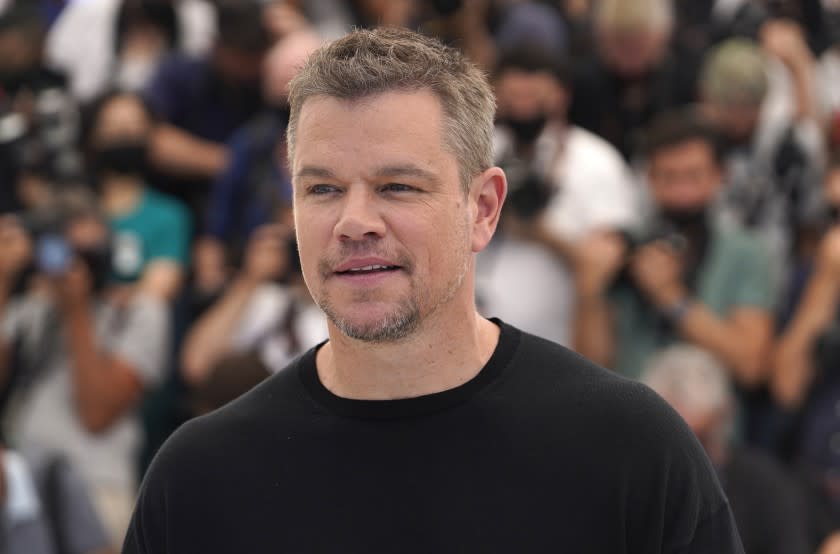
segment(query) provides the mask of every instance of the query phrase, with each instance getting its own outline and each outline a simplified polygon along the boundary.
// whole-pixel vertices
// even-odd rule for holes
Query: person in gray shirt
[[[82,208],[65,213],[58,240],[66,242],[65,268],[44,243],[44,237],[33,239],[9,222],[0,222],[0,240],[9,239],[10,251],[26,252],[27,246],[15,246],[15,240],[32,242],[29,251],[39,267],[36,282],[25,295],[3,302],[2,283],[10,280],[5,272],[16,264],[2,259],[10,254],[0,254],[0,377],[16,368],[17,377],[3,421],[5,434],[14,446],[45,448],[63,454],[81,474],[99,514],[111,534],[113,545],[121,543],[136,495],[136,456],[143,437],[137,407],[144,391],[161,381],[168,351],[169,311],[164,301],[137,291],[124,291],[120,295],[106,285],[110,267],[107,224],[96,214]]]

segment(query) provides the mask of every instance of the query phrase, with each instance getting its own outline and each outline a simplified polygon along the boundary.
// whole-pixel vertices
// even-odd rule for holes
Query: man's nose
[[[337,238],[345,240],[361,240],[385,236],[385,223],[380,212],[381,208],[376,200],[375,194],[370,191],[360,187],[356,188],[351,187],[346,193],[337,224],[334,231]]]

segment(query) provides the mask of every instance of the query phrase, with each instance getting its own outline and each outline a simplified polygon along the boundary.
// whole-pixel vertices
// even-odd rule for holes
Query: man
[[[210,378],[216,367],[231,357],[252,353],[267,372],[273,373],[283,368],[296,356],[323,340],[327,335],[326,323],[322,312],[312,300],[300,275],[292,227],[276,223],[261,226],[252,234],[244,253],[242,267],[220,297],[192,326],[185,339],[181,357],[182,374],[185,381],[194,386],[202,384]]]
[[[726,371],[715,358],[702,349],[687,344],[675,344],[657,353],[643,373],[642,380],[665,399],[683,417],[702,444],[719,475],[733,512],[746,554],[802,554],[815,551],[808,543],[802,499],[789,474],[764,453],[734,443],[733,431],[735,424],[735,400]]]
[[[635,135],[650,123],[657,113],[692,102],[696,95],[696,77],[699,61],[686,52],[677,57],[672,48],[675,20],[674,8],[669,0],[602,0],[593,7],[593,29],[591,33],[595,39],[593,52],[579,57],[574,68],[573,97],[569,117],[572,122],[601,136],[611,143],[628,159],[633,155]]]
[[[647,174],[654,213],[639,236],[623,238],[615,234],[596,234],[581,245],[576,268],[578,287],[575,348],[582,354],[629,377],[638,378],[652,353],[679,340],[705,348],[724,363],[736,383],[748,389],[762,382],[764,375],[764,356],[771,340],[773,285],[770,275],[771,260],[756,238],[737,228],[729,228],[717,222],[712,207],[721,187],[721,169],[715,139],[706,125],[691,112],[680,111],[664,114],[650,127],[647,138]]]
[[[803,228],[815,224],[822,207],[820,184],[825,149],[818,111],[814,101],[812,55],[800,30],[792,23],[773,21],[763,26],[764,47],[748,39],[729,39],[711,50],[704,63],[699,85],[702,112],[725,139],[724,178],[726,185],[720,199],[720,208],[724,216],[759,234],[770,249],[779,252],[773,272],[780,283],[786,281],[793,258],[798,254],[796,240]]]
[[[102,210],[108,217],[114,236],[113,271],[116,281],[125,286],[136,286],[144,292],[171,302],[178,292],[186,265],[190,227],[189,216],[185,207],[174,199],[156,191],[147,184],[147,156],[149,137],[154,124],[150,113],[139,97],[129,93],[115,93],[104,97],[95,105],[90,118],[90,133],[88,139],[92,173]]]
[[[242,128],[237,131],[227,144],[230,155],[227,166],[214,182],[209,197],[206,226],[196,249],[195,279],[198,288],[208,294],[216,293],[229,277],[228,265],[239,265],[250,234],[258,227],[278,219],[291,223],[291,179],[287,169],[284,133],[288,118],[288,84],[306,58],[321,42],[315,33],[300,31],[289,35],[277,42],[266,56],[263,74],[263,98],[267,107]]]
[[[229,160],[229,152],[225,144],[234,132],[258,113],[262,105],[261,78],[263,59],[273,40],[263,23],[263,9],[257,2],[225,2],[218,5],[218,32],[208,55],[201,58],[173,56],[164,61],[146,89],[144,96],[159,120],[150,140],[150,155],[154,168],[169,178],[165,190],[185,201],[193,211],[194,219],[199,222],[204,215],[205,203],[211,182],[225,169]]]
[[[407,30],[357,31],[315,52],[290,88],[289,158],[293,176],[296,227],[304,277],[312,295],[329,318],[329,339],[231,405],[183,426],[160,452],[148,474],[124,549],[127,553],[222,552],[654,552],[742,552],[728,506],[702,450],[675,414],[645,388],[616,378],[558,346],[477,314],[474,301],[474,255],[486,246],[495,230],[506,187],[504,173],[492,164],[493,96],[483,75],[457,52]]]
[[[107,223],[87,205],[64,206],[65,220],[57,223],[53,234],[43,233],[33,241],[10,216],[0,221],[0,237],[5,245],[0,261],[0,381],[12,380],[12,396],[3,420],[11,442],[24,448],[41,448],[60,453],[80,472],[115,545],[122,542],[136,494],[136,451],[142,439],[138,409],[143,392],[161,381],[166,356],[169,315],[164,299],[148,294],[137,294],[128,299],[110,297],[106,286],[111,267]],[[11,287],[29,256],[34,257],[39,276],[24,296],[9,298]]]
[[[506,172],[509,188],[500,230],[489,247],[477,257],[477,291],[480,312],[499,317],[525,331],[564,345],[570,344],[575,293],[570,267],[575,244],[592,231],[628,229],[635,225],[638,212],[634,184],[624,160],[611,144],[588,131],[567,123],[566,114],[570,94],[563,65],[555,53],[536,47],[521,47],[503,54],[495,73],[494,85],[498,108],[494,142],[495,160]]]

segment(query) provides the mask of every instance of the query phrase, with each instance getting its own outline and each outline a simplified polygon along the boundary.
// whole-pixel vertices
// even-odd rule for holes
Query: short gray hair
[[[678,344],[666,348],[655,354],[646,367],[641,380],[659,394],[675,403],[688,408],[695,412],[716,413],[730,408],[734,400],[730,382],[727,372],[718,360],[706,351],[688,344]]]
[[[767,58],[756,41],[742,38],[733,38],[725,41],[714,48],[706,55],[699,82],[699,86],[704,100],[718,105],[727,106],[750,105],[759,106],[767,96],[770,84],[767,72]]]
[[[495,99],[485,74],[456,49],[444,45],[436,40],[405,29],[378,28],[373,30],[357,30],[315,51],[289,86],[290,117],[287,129],[287,142],[290,161],[294,159],[295,133],[301,108],[308,98],[320,95],[342,99],[356,99],[385,92],[430,90],[440,99],[444,120],[444,146],[458,159],[460,180],[466,191],[472,178],[493,165],[492,139],[495,110]]]
[[[674,8],[671,0],[601,0],[596,3],[594,18],[597,27],[606,30],[631,30],[642,31],[671,30],[674,24]]]

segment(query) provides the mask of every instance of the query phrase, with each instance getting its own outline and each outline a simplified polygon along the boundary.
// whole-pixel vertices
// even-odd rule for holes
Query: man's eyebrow
[[[310,177],[330,179],[335,179],[335,176],[333,172],[326,168],[318,166],[303,166],[294,176],[295,179],[306,177]]]
[[[413,177],[422,179],[439,184],[440,179],[436,173],[411,164],[397,164],[393,165],[383,166],[375,170],[374,176],[378,178],[387,177]],[[294,176],[295,179],[310,177],[328,179],[336,179],[335,175],[330,169],[319,166],[303,166]]]
[[[417,166],[410,164],[398,164],[385,166],[378,168],[374,174],[377,177],[398,177],[402,176],[420,178],[435,183],[439,183],[440,179],[437,174]]]

